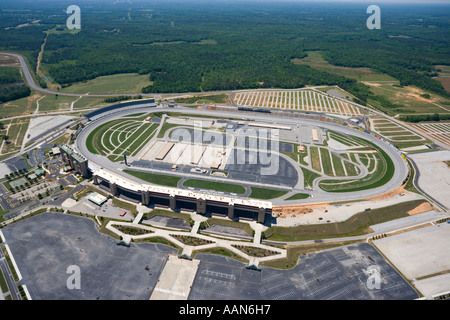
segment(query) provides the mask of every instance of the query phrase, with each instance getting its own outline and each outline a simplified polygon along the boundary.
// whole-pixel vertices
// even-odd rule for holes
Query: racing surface
[[[245,119],[262,122],[267,121],[280,125],[305,126],[315,126],[362,138],[382,148],[393,161],[395,169],[392,179],[382,186],[375,188],[345,193],[334,193],[326,192],[317,187],[312,192],[315,202],[323,202],[344,201],[362,199],[383,194],[396,188],[401,186],[408,173],[405,162],[398,151],[393,147],[371,135],[355,129],[331,123],[308,119],[281,117],[277,117],[275,114],[267,115],[245,113]],[[105,122],[120,118],[127,114],[131,113],[135,109],[127,109],[108,112],[93,120],[78,135],[76,144],[77,148],[90,162],[90,167],[98,168],[102,167],[119,175],[125,176],[129,179],[143,184],[143,181],[137,178],[122,172],[123,169],[130,169],[127,165],[111,162],[107,158],[93,154],[86,148],[86,140],[90,133],[97,127]],[[230,113],[223,111],[207,111],[188,108],[179,108],[171,108],[170,112],[180,112],[185,114],[214,116],[218,119],[230,117]],[[233,172],[237,172],[240,170],[250,170],[250,176],[246,178],[253,182],[267,183],[262,177],[264,176],[252,174],[252,168],[244,167],[252,164],[243,164],[244,168],[239,168],[235,171],[233,167],[227,168]],[[281,172],[285,178],[293,172],[290,168],[292,163],[297,163],[288,157],[280,157],[279,159],[287,160],[288,166],[281,165]],[[303,188],[303,182],[301,170],[298,167],[296,171],[298,177],[295,189],[300,192]],[[151,113],[157,112],[167,111],[167,108],[159,107],[140,108]],[[276,199],[272,201],[274,205],[282,205],[284,201]],[[295,182],[291,180],[282,179],[287,185],[291,185]],[[336,177],[332,180],[343,180],[350,179],[347,177],[340,178]],[[311,202],[309,199],[296,201],[299,203]],[[327,177],[316,179],[316,186],[321,179],[327,179]],[[164,173],[167,171],[154,170],[155,173]],[[138,161],[140,166],[142,161]]]

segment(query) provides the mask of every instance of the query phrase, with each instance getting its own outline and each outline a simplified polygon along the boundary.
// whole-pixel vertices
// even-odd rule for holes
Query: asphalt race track
[[[281,125],[313,125],[345,134],[356,136],[371,142],[383,149],[392,160],[394,164],[394,174],[391,180],[385,184],[376,188],[351,192],[341,193],[334,193],[326,192],[316,187],[312,193],[314,196],[314,202],[320,202],[345,201],[362,199],[383,194],[401,186],[408,174],[408,169],[405,162],[397,150],[383,141],[371,135],[358,130],[335,124],[308,119],[279,117],[273,114],[269,117],[266,115],[246,113],[244,116],[237,113],[233,117],[240,116],[248,120],[264,122],[268,121]],[[104,123],[113,120],[118,119],[129,113],[133,112],[133,109],[125,109],[108,112],[90,122],[80,133],[77,138],[76,144],[77,148],[90,162],[90,166],[102,167],[119,175],[127,176],[127,178],[140,183],[144,183],[143,181],[132,176],[122,172],[123,169],[131,169],[124,164],[109,161],[107,158],[89,152],[86,146],[86,140],[89,135],[95,128]],[[170,108],[170,112],[178,112],[186,114],[214,116],[219,119],[230,117],[230,113],[223,111],[207,111],[188,108]],[[140,111],[156,112],[167,111],[167,108],[159,107],[149,107],[144,109],[140,108]],[[345,177],[335,177],[334,180],[345,180],[351,178]],[[299,200],[298,203],[307,202],[311,202],[311,199]],[[272,202],[277,205],[281,204],[278,199]],[[317,186],[320,178],[315,181]],[[301,189],[295,190],[301,192]],[[137,104],[134,108],[139,107]]]

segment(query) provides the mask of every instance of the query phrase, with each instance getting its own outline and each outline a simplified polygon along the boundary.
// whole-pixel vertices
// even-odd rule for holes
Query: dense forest
[[[443,121],[448,120],[450,120],[450,114],[436,114],[438,113],[431,115],[409,115],[401,116],[400,115],[399,120],[409,122],[415,123],[420,122],[429,122],[427,121],[437,122],[443,120]]]
[[[10,101],[29,96],[31,92],[29,88],[25,85],[23,81],[20,73],[17,68],[7,67],[0,67],[0,102],[5,102]]]
[[[0,49],[25,53],[33,68],[47,29],[49,34],[46,42],[42,65],[54,81],[64,86],[106,75],[135,72],[148,75],[153,84],[143,89],[143,93],[187,92],[257,88],[298,88],[308,85],[338,85],[352,93],[364,102],[371,94],[368,87],[351,79],[317,70],[308,66],[291,63],[292,58],[304,58],[308,51],[322,51],[326,60],[335,65],[350,67],[369,67],[398,79],[401,85],[414,85],[438,94],[448,96],[440,82],[431,78],[435,75],[434,65],[450,65],[450,52],[449,39],[450,23],[448,6],[393,5],[382,4],[382,29],[369,31],[366,26],[366,4],[295,3],[291,2],[228,2],[200,1],[184,3],[170,1],[125,3],[116,1],[114,4],[81,0],[82,28],[79,33],[65,32],[64,28],[68,15],[63,12],[71,3],[64,1],[50,2],[12,1],[6,0],[0,13]],[[41,20],[35,24],[21,28],[13,27],[34,20]],[[371,96],[385,106],[395,108],[381,98]]]

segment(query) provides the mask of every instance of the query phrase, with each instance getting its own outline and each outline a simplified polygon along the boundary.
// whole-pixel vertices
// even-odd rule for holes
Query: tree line
[[[31,92],[30,88],[24,84],[20,73],[17,68],[9,67],[0,67],[0,102],[6,102],[29,96]]]

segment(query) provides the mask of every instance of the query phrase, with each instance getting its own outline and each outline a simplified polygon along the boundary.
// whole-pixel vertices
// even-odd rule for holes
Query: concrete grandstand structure
[[[106,187],[113,196],[117,196],[121,195],[129,199],[140,202],[144,205],[149,206],[158,206],[167,207],[173,210],[188,210],[203,214],[207,213],[226,216],[231,219],[240,218],[255,220],[260,223],[265,223],[266,217],[272,215],[272,202],[252,199],[222,196],[211,194],[190,191],[182,189],[165,187],[149,184],[136,182],[121,175],[103,168],[99,168],[94,164],[90,164],[89,167],[90,174],[92,174],[94,183]],[[139,100],[134,102],[116,104],[98,109],[84,116],[90,120],[98,120],[111,113],[122,111],[128,112],[138,108],[144,108],[155,107],[154,100],[149,100],[143,101]],[[171,144],[161,155],[162,159],[173,146]],[[73,150],[68,146],[62,146],[60,150]],[[87,168],[88,164],[87,158],[85,163]]]
[[[267,215],[271,215],[272,211],[272,203],[267,201],[263,201],[251,199],[228,197],[190,191],[182,189],[159,186],[136,182],[103,169],[94,170],[93,184],[102,185],[107,188],[113,196],[117,196],[122,195],[130,199],[136,200],[147,206],[158,206],[167,207],[173,210],[185,210],[194,211],[200,214],[207,213],[226,216],[232,220],[236,217],[256,220],[260,223],[264,223]]]

